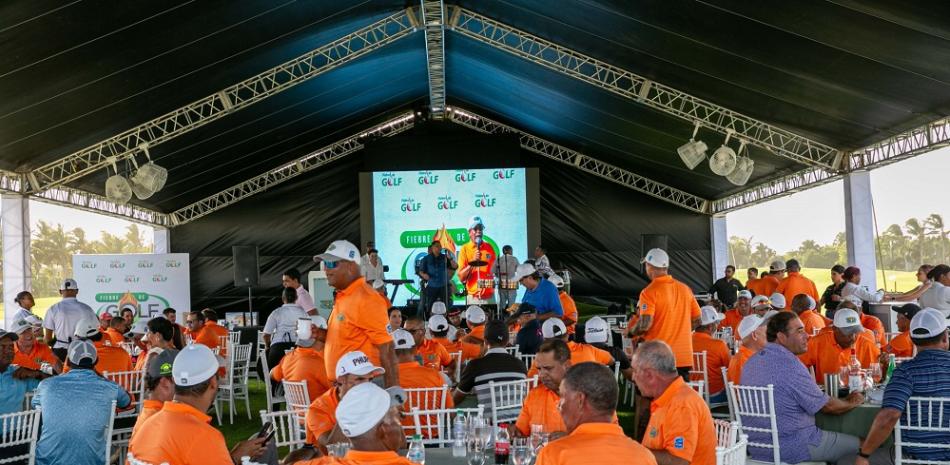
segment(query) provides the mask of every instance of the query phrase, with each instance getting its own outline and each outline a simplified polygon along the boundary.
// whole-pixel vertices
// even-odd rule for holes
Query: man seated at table
[[[739,340],[738,333],[738,327],[741,321],[746,316],[752,312],[751,304],[752,294],[749,290],[742,290],[738,292],[735,307],[724,312],[724,318],[721,324],[722,327],[730,327],[735,338]]]
[[[337,422],[336,412],[341,399],[353,387],[361,384],[371,382],[375,377],[385,373],[385,369],[375,366],[366,354],[360,351],[354,351],[346,354],[337,361],[336,368],[336,380],[333,387],[312,402],[305,415],[306,444],[322,447],[346,440]]]
[[[615,346],[609,343],[612,336],[608,322],[599,316],[594,316],[587,321],[584,325],[584,332],[583,343],[589,344],[598,349],[603,350],[610,354],[617,363],[618,361],[620,371],[625,379],[632,380],[632,368],[631,363],[627,355],[621,347]]]
[[[706,376],[708,380],[708,390],[710,397],[710,403],[725,403],[727,399],[725,389],[725,383],[723,379],[721,369],[728,366],[730,359],[730,350],[724,341],[714,338],[713,334],[717,331],[719,324],[723,317],[714,307],[706,306],[701,308],[700,326],[695,329],[692,337],[693,349],[694,353],[706,352]],[[695,381],[702,380],[702,374],[691,375],[691,380]]]
[[[438,388],[448,385],[449,379],[439,371],[419,364],[412,334],[403,329],[398,329],[393,332],[394,347],[399,365],[400,379],[400,385],[403,389]],[[411,399],[406,402],[404,410],[408,414],[414,406],[422,410],[429,410],[439,408],[454,408],[453,398],[446,396],[445,405],[438,405],[443,397],[433,392],[428,392],[424,395],[419,394],[414,404]],[[420,419],[424,437],[428,438],[437,436],[434,417]],[[410,416],[405,416],[403,420],[403,426],[412,426],[414,419]]]
[[[302,329],[298,327],[296,331],[296,347],[281,358],[279,363],[270,372],[271,379],[277,382],[288,381],[307,381],[308,399],[315,400],[331,388],[326,372],[325,362],[323,354],[327,331],[327,322],[325,318],[319,315],[309,316],[311,325]]]
[[[898,306],[891,307],[897,314],[897,327],[899,334],[893,337],[882,349],[882,361],[888,354],[892,354],[896,357],[912,357],[914,354],[914,346],[910,332],[910,323],[912,319],[921,309],[918,305],[911,303]]]
[[[647,431],[643,438],[643,445],[653,453],[658,463],[673,465],[715,465],[716,434],[710,411],[702,397],[684,381],[677,371],[675,355],[664,341],[655,340],[640,344],[633,357],[634,380],[643,396],[653,399],[650,405],[650,415]]]
[[[832,330],[822,332],[808,341],[806,352],[799,357],[806,367],[815,367],[815,379],[818,384],[824,384],[825,374],[839,374],[841,367],[847,366],[850,360],[851,350],[854,349],[859,362],[863,368],[868,368],[873,363],[878,363],[880,352],[872,337],[865,331],[860,322],[860,318],[856,311],[838,306],[833,322]]]
[[[864,399],[861,393],[852,393],[845,399],[830,398],[817,386],[806,368],[796,356],[805,353],[810,342],[800,319],[793,312],[781,312],[768,320],[766,336],[768,344],[745,364],[742,371],[741,385],[765,387],[772,384],[775,403],[775,413],[778,435],[781,462],[791,464],[807,461],[836,462],[841,459],[855,456],[860,439],[850,435],[817,429],[814,416],[819,412],[834,415],[841,415],[862,404]],[[773,462],[773,449],[749,446],[749,453],[753,460]],[[766,417],[742,417],[743,425],[756,428],[770,428],[770,420]],[[749,430],[749,443],[771,444],[771,433],[756,432]]]
[[[586,362],[570,367],[560,385],[561,413],[568,435],[551,442],[540,451],[535,465],[598,465],[608,463],[619,463],[653,465],[657,463],[652,453],[643,446],[625,435],[620,426],[611,421],[615,415],[618,393],[618,386],[611,370],[595,363]]]
[[[426,330],[426,321],[419,317],[413,317],[404,322],[404,329],[412,335],[417,356],[421,364],[429,368],[436,370],[444,370],[450,373],[454,373],[454,369],[455,363],[447,349],[441,343],[425,338]],[[442,331],[448,330],[448,324],[444,317],[440,317],[437,321],[444,324],[437,325],[436,328]],[[435,316],[429,319],[433,320]]]
[[[909,326],[910,337],[918,352],[914,359],[903,362],[894,372],[885,389],[882,405],[859,451],[856,465],[868,465],[869,461],[876,464],[894,463],[894,448],[878,449],[892,433],[898,421],[907,422],[909,414],[914,423],[945,428],[950,417],[950,405],[944,401],[942,412],[934,403],[910,401],[911,412],[906,411],[911,397],[950,398],[950,353],[948,349],[948,338],[947,323],[941,311],[927,307],[914,314]],[[944,445],[950,444],[950,434],[946,431],[922,431],[908,430],[902,432],[902,442]],[[903,453],[919,461],[936,461],[945,462],[950,460],[950,448],[923,447],[903,445]]]
[[[526,379],[526,369],[523,362],[518,358],[508,353],[506,349],[510,337],[505,323],[499,320],[492,320],[485,325],[484,340],[485,354],[481,357],[471,361],[466,365],[461,374],[460,381],[453,394],[454,403],[459,404],[468,395],[475,393],[478,399],[478,404],[491,406],[491,397],[489,389],[489,381],[504,382]]]
[[[460,338],[460,343],[462,355],[462,361],[466,362],[470,360],[479,358],[481,355],[485,327],[484,327],[487,317],[483,309],[476,305],[470,305],[465,313],[465,320],[470,332]]]
[[[825,318],[815,312],[816,303],[811,297],[806,294],[798,294],[792,300],[791,309],[797,315],[804,325],[806,334],[810,337],[814,335],[826,326]]]
[[[50,375],[62,372],[62,363],[55,355],[50,347],[44,343],[37,340],[35,334],[33,326],[25,321],[21,320],[10,330],[18,336],[15,346],[15,354],[13,360],[13,364],[29,370],[39,371],[44,368],[44,363],[50,367],[45,369],[47,374]]]
[[[764,348],[766,344],[766,328],[767,320],[756,314],[752,314],[744,317],[738,328],[738,335],[741,339],[741,344],[738,351],[730,360],[727,372],[728,380],[735,384],[740,384],[743,367],[750,357]]]
[[[768,311],[772,310],[771,302],[768,296],[764,295],[756,295],[751,301],[750,305],[752,309],[752,313],[756,314],[760,316],[764,316]]]
[[[568,341],[569,336],[565,324],[558,318],[548,318],[542,325],[542,335],[545,340],[557,339],[565,342],[570,352],[570,359],[572,364],[576,364],[584,362],[595,362],[612,368],[614,364],[614,359],[608,352],[594,347],[589,344],[578,343],[573,341]],[[528,372],[528,378],[538,375],[537,357]]]
[[[571,353],[566,343],[560,339],[549,339],[542,343],[536,356],[535,361],[539,375],[539,385],[531,390],[527,395],[524,400],[522,409],[515,424],[510,427],[511,433],[517,437],[528,437],[531,432],[531,425],[542,425],[544,432],[551,434],[551,438],[556,438],[566,434],[566,429],[558,408],[560,402],[559,387],[564,376],[571,365]]]

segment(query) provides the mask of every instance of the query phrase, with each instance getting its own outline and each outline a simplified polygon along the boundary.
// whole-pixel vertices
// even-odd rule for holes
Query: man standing
[[[759,270],[755,267],[751,267],[747,269],[747,280],[745,284],[745,288],[751,292],[754,292],[753,289],[759,279]]]
[[[379,280],[385,280],[384,264],[378,254],[378,250],[372,247],[361,259],[361,270],[363,278],[369,283],[373,283]]]
[[[508,309],[510,305],[515,304],[518,287],[518,281],[513,279],[520,261],[513,254],[513,248],[509,245],[505,245],[502,249],[503,255],[495,262],[494,273],[498,282],[498,308],[502,312]]]
[[[327,379],[326,368],[323,353],[327,330],[327,322],[321,315],[314,315],[309,322],[309,327],[295,329],[296,337],[296,347],[281,359],[278,365],[271,370],[270,376],[272,380],[277,382],[288,381],[307,381],[308,399],[315,400],[332,387]]]
[[[346,354],[356,351],[364,352],[372,364],[382,366],[385,370],[385,387],[398,386],[398,368],[391,335],[387,331],[388,320],[385,300],[361,277],[358,263],[359,255],[358,249],[351,242],[339,240],[330,244],[326,252],[314,258],[322,261],[329,285],[337,290],[333,309],[328,324],[328,331],[324,356],[329,381],[336,381],[336,363]]]
[[[549,260],[546,254],[546,248],[540,245],[538,245],[535,250],[534,255],[535,255],[534,266],[543,277],[549,277],[554,274],[554,273]]]
[[[799,318],[804,323],[806,334],[810,337],[814,335],[826,326],[825,320],[819,314],[815,313],[815,301],[808,294],[799,294],[790,300],[791,304],[791,309]]]
[[[744,289],[742,283],[734,277],[735,271],[735,266],[731,265],[727,265],[724,272],[724,277],[717,279],[708,292],[716,296],[717,299],[729,308],[735,304],[738,292]]]
[[[562,318],[564,314],[563,309],[556,286],[547,279],[543,278],[540,272],[530,263],[523,263],[517,267],[514,278],[527,289],[522,299],[522,306],[530,305],[536,311],[538,320],[545,320],[552,317]]]
[[[470,241],[463,245],[459,252],[459,268],[458,275],[466,290],[466,303],[470,305],[481,305],[490,304],[493,297],[493,291],[492,287],[494,280],[492,273],[497,256],[492,246],[483,241],[484,224],[479,216],[474,216],[470,219],[468,231]],[[471,265],[470,262],[481,262],[485,265]]]
[[[52,347],[54,354],[65,364],[69,343],[79,321],[87,318],[91,318],[98,321],[96,314],[89,306],[77,300],[78,290],[78,283],[70,277],[63,281],[59,291],[62,300],[50,307],[43,322],[43,326],[45,330],[45,342],[50,343],[55,337],[56,341]]]
[[[455,404],[460,403],[466,396],[475,393],[478,398],[478,403],[484,405],[490,405],[491,397],[488,386],[489,381],[502,382],[525,379],[526,372],[524,364],[521,360],[508,353],[505,349],[509,341],[509,334],[506,326],[501,320],[492,320],[485,325],[484,340],[485,354],[481,357],[470,361],[462,371],[460,381],[453,394]]]
[[[795,296],[801,294],[805,294],[813,298],[816,303],[820,299],[814,282],[801,274],[801,268],[799,262],[795,259],[791,259],[785,262],[785,266],[788,274],[779,284],[775,291],[776,292],[784,295],[786,302],[792,302]]]
[[[302,284],[300,271],[295,268],[291,268],[282,274],[282,284],[285,288],[289,288],[296,291],[297,296],[294,302],[306,312],[311,315],[315,315],[316,311],[313,298]]]
[[[691,333],[700,323],[700,308],[688,286],[674,279],[668,272],[670,261],[666,252],[657,248],[650,250],[641,262],[646,264],[646,271],[651,283],[640,292],[639,307],[639,321],[628,330],[632,336],[642,336],[645,341],[661,340],[667,343],[675,354],[677,371],[686,380],[693,362],[693,351]]]
[[[422,280],[426,281],[423,293],[423,308],[429,310],[435,301],[441,301],[448,305],[452,304],[448,291],[449,280],[451,275],[450,271],[459,267],[450,251],[443,252],[440,241],[433,241],[429,247],[429,254],[424,257],[420,264],[418,274]]]
[[[268,367],[277,367],[287,351],[293,348],[297,338],[298,321],[302,319],[308,319],[309,315],[302,307],[297,304],[296,300],[300,294],[291,287],[285,287],[282,291],[282,297],[283,305],[272,312],[267,319],[262,332],[265,345],[268,349],[267,356]]]

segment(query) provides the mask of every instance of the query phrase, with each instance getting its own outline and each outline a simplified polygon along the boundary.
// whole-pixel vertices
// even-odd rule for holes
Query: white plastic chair
[[[411,388],[405,389],[407,396],[407,402],[404,410],[410,412],[414,410],[427,411],[432,411],[445,409],[446,403],[449,393],[449,386],[444,385],[442,386],[427,388]],[[415,425],[404,425],[403,428],[407,438],[411,438],[415,431]],[[427,427],[434,417],[426,417],[420,420],[422,429],[429,431],[432,429]]]
[[[123,410],[114,414],[115,418],[123,419],[136,418],[141,412],[146,390],[145,381],[145,374],[144,370],[134,371],[107,372],[103,372],[103,377],[117,384],[128,392],[131,399],[131,403],[128,409]],[[111,443],[113,450],[120,452],[117,456],[121,457],[125,455],[134,425],[113,430],[111,436]]]
[[[229,421],[232,425],[235,408],[235,400],[244,400],[248,418],[251,419],[248,384],[248,373],[250,365],[250,358],[251,344],[239,344],[232,346],[226,357],[227,363],[225,381],[219,384],[218,394],[215,400],[215,411],[219,424],[221,423],[220,408],[223,401],[227,400],[229,407]]]
[[[717,447],[729,447],[735,444],[738,438],[738,422],[715,419],[713,421],[717,439]]]
[[[256,343],[253,347],[250,362],[251,369],[249,373],[250,378],[260,379],[256,368],[262,352],[261,350],[265,345],[263,339],[263,332],[258,330]],[[267,379],[268,373],[264,372],[264,379]],[[264,354],[266,358],[266,352]]]
[[[451,431],[455,413],[460,410],[463,414],[480,416],[484,414],[484,406],[479,404],[477,408],[461,408],[430,410],[424,410],[414,409],[409,413],[412,416],[415,433],[422,436],[422,443],[425,445],[433,445],[440,448],[447,447],[451,447],[453,440]]]
[[[895,440],[895,465],[913,464],[940,465],[950,464],[950,461],[941,461],[907,458],[903,456],[903,448],[908,447],[923,447],[950,452],[950,443],[926,442],[915,442],[907,441],[904,435],[913,432],[943,433],[950,436],[950,398],[944,397],[911,397],[908,401],[904,412],[894,430]]]
[[[742,434],[735,444],[727,447],[719,446],[716,447],[716,465],[745,465],[747,461],[746,451],[748,443],[748,436]]]
[[[26,411],[31,409],[31,401],[35,394],[35,391],[29,391],[25,393],[24,398],[22,410]]]
[[[305,444],[305,432],[299,420],[299,416],[293,411],[268,412],[261,409],[260,414],[262,425],[268,422],[272,423],[275,431],[274,438],[277,448],[288,447],[290,451],[298,449]]]
[[[25,459],[28,465],[34,465],[36,457],[36,451],[41,413],[39,409],[0,415],[0,458],[0,464],[13,462],[22,463]],[[13,456],[9,449],[17,446],[29,445],[28,451],[24,454]]]
[[[530,368],[534,362],[536,355],[537,354],[519,354],[518,359],[519,357],[524,364],[526,368]]]
[[[689,376],[691,381],[703,381],[703,390],[701,393],[706,404],[710,405],[710,395],[708,388],[707,355],[706,351],[692,353],[693,361],[692,366],[689,371]]]
[[[489,381],[488,386],[491,400],[490,406],[492,423],[497,426],[503,423],[510,423],[517,419],[520,413],[523,402],[529,391],[537,386],[537,375],[535,377],[519,380],[501,382]]]
[[[103,436],[105,439],[105,452],[104,457],[106,465],[107,464],[111,463],[112,442],[114,424],[116,417],[116,408],[117,404],[116,400],[111,401],[110,413],[110,417],[106,425]],[[128,440],[126,439],[126,445]]]
[[[728,418],[730,422],[735,420],[735,414],[733,408],[732,393],[728,386],[725,390],[727,399],[727,404],[729,412]],[[727,383],[727,387],[729,381],[728,372],[726,367],[721,367],[721,372],[723,377],[724,383]]]
[[[450,355],[451,359],[455,362],[455,371],[451,377],[454,383],[460,383],[460,376],[462,369],[463,362],[462,361],[462,351],[457,352],[451,352]]]
[[[135,357],[142,353],[141,349],[133,342],[131,341],[121,342],[121,347],[128,353],[129,353],[131,357]]]
[[[296,413],[300,421],[304,420],[307,411],[311,403],[311,399],[309,397],[309,393],[306,380],[296,381],[283,380],[282,384],[286,398],[287,410]]]
[[[685,383],[694,390],[702,397],[705,391],[705,383],[702,381],[690,381]]]
[[[265,345],[261,344],[258,347],[258,359],[261,364],[264,375],[263,383],[264,383],[266,399],[266,410],[271,412],[275,411],[275,404],[287,403],[283,390],[283,384],[278,384],[274,390],[270,376],[270,368],[268,364]]]
[[[731,393],[730,402],[741,434],[748,437],[750,432],[764,433],[770,438],[768,443],[758,442],[748,442],[747,447],[752,447],[772,449],[773,461],[769,462],[758,461],[749,459],[747,463],[757,464],[772,463],[776,465],[781,465],[777,420],[775,414],[773,384],[765,387],[736,385],[729,382],[726,387]],[[752,427],[742,421],[757,418],[767,419],[768,427]],[[824,465],[824,462],[801,462],[796,465]]]
[[[228,346],[235,346],[240,344],[241,335],[241,331],[228,331]]]
[[[518,345],[513,345],[515,346],[506,347],[505,349],[508,354],[513,356],[518,357],[520,353],[520,349]]]

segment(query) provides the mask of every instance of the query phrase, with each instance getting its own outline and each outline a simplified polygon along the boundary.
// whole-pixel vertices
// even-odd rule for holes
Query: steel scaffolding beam
[[[363,148],[363,141],[368,137],[388,137],[404,131],[414,126],[415,117],[412,112],[407,112],[370,129],[351,136],[319,149],[263,174],[259,175],[177,210],[169,215],[171,226],[177,226],[190,222],[233,204],[312,170],[342,158]]]
[[[447,111],[447,119],[471,129],[490,134],[509,133],[518,135],[520,144],[522,148],[632,189],[697,213],[707,213],[708,200],[702,198],[663,184],[567,148],[465,110],[449,107]]]
[[[314,77],[352,61],[414,32],[410,19],[411,11],[404,10],[360,29],[296,58],[155,119],[35,169],[29,174],[27,191],[35,192],[72,181],[104,167],[113,162],[133,157],[144,143],[150,146],[162,143]]]
[[[421,0],[422,18],[422,26],[425,30],[430,108],[431,116],[436,119],[444,119],[445,111],[445,75],[444,36],[445,14],[443,0]]]
[[[725,134],[730,130],[737,137],[780,156],[812,166],[834,169],[839,166],[841,153],[836,149],[680,91],[575,51],[460,7],[452,7],[449,29],[458,33],[571,77],[596,86],[665,113]]]
[[[843,174],[839,172],[833,172],[818,168],[808,168],[767,181],[731,195],[711,201],[711,213],[720,214],[761,203],[770,200],[789,195],[796,192],[831,182],[841,178]]]

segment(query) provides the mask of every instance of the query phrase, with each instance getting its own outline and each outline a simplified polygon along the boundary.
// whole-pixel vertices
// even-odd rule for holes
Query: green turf
[[[261,424],[259,412],[265,409],[266,397],[264,386],[259,380],[249,380],[249,389],[252,419],[248,420],[247,414],[245,411],[245,405],[243,400],[235,402],[236,409],[233,424],[228,424],[228,408],[227,404],[223,404],[221,413],[222,423],[219,427],[225,437],[229,449],[234,446],[237,442],[247,439],[261,429]]]

